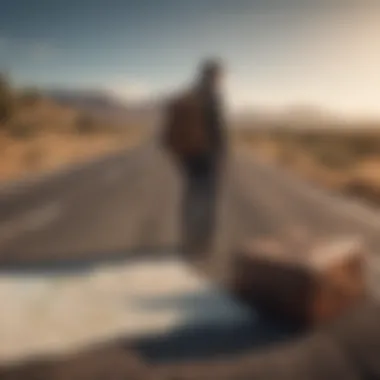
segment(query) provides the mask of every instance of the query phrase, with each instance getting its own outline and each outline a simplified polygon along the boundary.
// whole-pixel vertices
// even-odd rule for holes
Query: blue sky
[[[126,98],[134,98],[180,86],[190,80],[200,59],[209,55],[216,55],[224,59],[229,70],[226,87],[228,100],[232,107],[280,107],[302,103],[325,107],[345,113],[380,114],[380,4],[374,1],[332,0],[141,0],[0,0],[0,67],[10,71],[15,82],[20,85],[107,88]]]

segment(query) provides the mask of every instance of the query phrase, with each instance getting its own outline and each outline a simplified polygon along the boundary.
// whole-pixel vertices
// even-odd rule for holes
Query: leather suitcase
[[[303,252],[292,252],[277,242],[265,241],[248,243],[240,249],[236,258],[234,270],[234,287],[237,294],[245,300],[251,302],[265,310],[274,313],[278,317],[285,318],[305,327],[315,326],[331,321],[352,307],[358,301],[366,296],[365,266],[365,258],[364,251],[360,243],[343,239],[318,245],[314,247],[303,247]]]

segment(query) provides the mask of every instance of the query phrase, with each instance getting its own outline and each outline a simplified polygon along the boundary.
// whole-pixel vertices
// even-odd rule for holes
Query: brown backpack
[[[164,144],[173,154],[180,158],[201,155],[208,152],[211,147],[205,124],[205,120],[201,98],[195,93],[187,93],[172,100],[167,107],[166,121],[164,135]]]

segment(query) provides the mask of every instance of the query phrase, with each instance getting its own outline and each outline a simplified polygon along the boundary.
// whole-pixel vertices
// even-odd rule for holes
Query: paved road
[[[133,150],[119,153],[89,164],[38,179],[0,188],[0,268],[19,262],[42,260],[58,261],[64,259],[112,258],[140,248],[167,248],[178,247],[181,238],[183,181],[179,170],[167,156],[151,141]],[[362,236],[372,251],[380,250],[380,219],[377,212],[324,193],[284,172],[256,161],[246,153],[232,154],[226,164],[218,198],[216,223],[215,227],[216,235],[212,251],[219,256],[218,262],[223,266],[228,262],[227,252],[232,251],[242,240],[269,234],[276,237],[297,231],[312,237],[339,234]],[[209,201],[200,194],[198,200],[195,192],[189,202],[195,202],[192,211],[202,211]],[[203,228],[196,220],[190,229],[199,230]]]
[[[150,145],[109,157],[103,160],[56,175],[30,184],[26,183],[13,187],[8,187],[0,191],[0,261],[4,263],[12,261],[41,258],[46,259],[73,258],[81,258],[110,255],[144,245],[172,245],[175,239],[175,225],[173,213],[175,209],[174,199],[178,193],[176,182],[165,164],[162,155]]]

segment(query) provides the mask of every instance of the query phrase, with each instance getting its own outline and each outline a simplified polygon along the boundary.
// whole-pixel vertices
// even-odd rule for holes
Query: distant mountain
[[[75,108],[88,113],[99,119],[118,124],[125,124],[138,123],[149,124],[154,123],[158,116],[158,105],[151,102],[125,103],[116,97],[105,91],[93,90],[50,89],[44,91],[44,95],[63,105]]]
[[[48,97],[52,98],[58,102],[69,106],[86,107],[111,107],[116,103],[116,99],[112,99],[110,95],[105,92],[98,91],[84,90],[71,90],[56,89],[44,91]]]
[[[345,120],[327,110],[315,107],[299,105],[301,106],[268,109],[252,108],[235,115],[234,122],[238,127],[251,129],[254,128],[285,128],[306,129],[328,127],[332,126],[337,127],[343,124]]]

